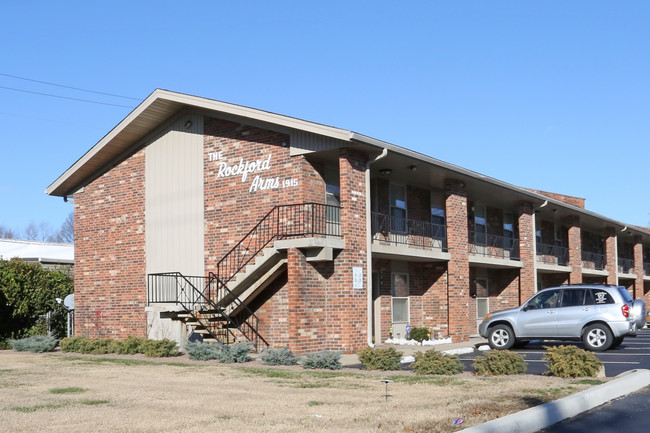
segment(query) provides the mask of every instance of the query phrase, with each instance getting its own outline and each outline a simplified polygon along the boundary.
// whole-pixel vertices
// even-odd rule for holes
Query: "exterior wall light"
[[[391,169],[382,169],[378,172],[382,175],[388,176],[389,175],[393,172],[392,171]]]

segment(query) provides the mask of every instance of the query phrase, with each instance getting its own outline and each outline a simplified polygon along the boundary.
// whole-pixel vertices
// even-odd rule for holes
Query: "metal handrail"
[[[442,224],[437,224],[427,221],[423,221],[397,217],[377,212],[371,212],[371,234],[373,240],[384,241],[393,244],[398,244],[428,248],[436,248],[444,251],[447,249],[446,236],[446,226]]]
[[[627,274],[634,273],[635,265],[635,260],[631,259],[619,257],[617,259],[617,263],[618,272],[623,274]]]
[[[606,256],[603,254],[587,251],[582,251],[581,254],[582,263],[582,267],[586,269],[604,270],[606,266]],[[593,264],[593,268],[590,267],[589,263]]]
[[[566,247],[554,245],[537,243],[536,249],[537,261],[544,263],[551,264],[555,264],[559,265],[564,266],[568,265],[569,261],[569,249]]]
[[[483,233],[472,231],[468,231],[469,239],[468,245],[470,254],[518,260],[520,258],[519,239],[515,238]]]

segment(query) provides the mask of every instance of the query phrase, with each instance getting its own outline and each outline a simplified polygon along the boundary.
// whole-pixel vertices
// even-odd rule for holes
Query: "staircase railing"
[[[341,237],[340,212],[341,208],[337,206],[314,203],[297,204],[276,206],[270,211],[229,251],[223,257],[216,265],[216,269],[214,273],[222,283],[226,284],[258,254],[273,241],[283,239],[295,237],[320,236],[328,236]]]
[[[148,283],[149,291],[148,295],[149,303],[175,303],[180,305],[215,338],[226,343],[230,343],[230,337],[235,337],[231,329],[237,328],[242,335],[254,344],[257,350],[260,342],[268,346],[267,342],[259,333],[259,318],[226,285],[266,247],[273,241],[290,238],[321,236],[341,237],[340,207],[315,203],[297,204],[276,206],[270,211],[217,263],[215,272],[210,272],[207,277],[195,277],[185,276],[177,272],[150,274]],[[223,324],[217,325],[201,317],[200,311],[208,311],[221,317]]]

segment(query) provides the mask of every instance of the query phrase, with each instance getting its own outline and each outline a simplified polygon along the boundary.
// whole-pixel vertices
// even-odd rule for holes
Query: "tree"
[[[72,243],[74,242],[74,213],[70,212],[65,220],[62,225],[59,234],[59,238],[61,242]]]
[[[56,337],[65,337],[66,318],[64,309],[56,302],[56,298],[63,298],[74,291],[72,277],[63,269],[47,269],[36,263],[25,262],[18,259],[13,259],[9,261],[0,261],[0,341],[9,338],[19,338],[32,335],[44,335],[47,331],[47,325],[43,317],[49,312],[59,313],[54,315],[50,324]]]
[[[0,239],[15,239],[16,237],[16,233],[12,230],[4,226],[0,225]]]

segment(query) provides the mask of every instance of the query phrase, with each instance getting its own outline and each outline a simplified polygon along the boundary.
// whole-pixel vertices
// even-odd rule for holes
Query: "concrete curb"
[[[570,396],[534,407],[472,427],[461,430],[465,433],[532,433],[599,406],[609,401],[639,390],[650,385],[650,370],[638,369],[623,373],[607,383],[593,387]]]

